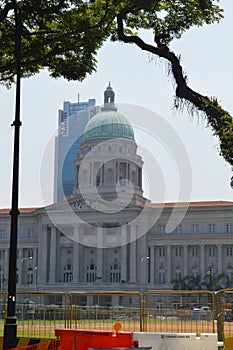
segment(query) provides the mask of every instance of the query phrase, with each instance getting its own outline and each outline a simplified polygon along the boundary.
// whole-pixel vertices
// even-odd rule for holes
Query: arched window
[[[166,278],[165,269],[163,265],[160,265],[159,272],[159,284],[165,284],[166,282]]]
[[[180,266],[181,265],[177,265],[175,271],[176,275],[176,279],[180,277],[179,276],[183,275],[182,274],[182,270]]]
[[[197,276],[199,275],[199,267],[196,265],[195,264],[192,268],[192,276],[196,277]]]

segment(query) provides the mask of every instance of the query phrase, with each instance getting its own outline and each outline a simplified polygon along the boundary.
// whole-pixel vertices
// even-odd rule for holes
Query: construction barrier
[[[61,348],[60,340],[53,340],[49,341],[45,341],[41,342],[40,341],[30,345],[27,345],[21,346],[18,344],[16,348],[8,349],[11,350],[60,350]]]
[[[218,350],[217,334],[202,334],[198,337],[192,333],[165,333],[135,332],[133,338],[135,343],[137,341],[139,347],[151,347],[152,350],[170,349],[175,350]]]
[[[16,348],[20,348],[30,346],[39,345],[37,344],[48,342],[48,339],[40,339],[36,338],[20,337],[22,338],[17,338],[17,343]],[[4,349],[3,348],[3,337],[0,337],[0,350]]]
[[[99,330],[99,331],[66,329],[56,329],[55,334],[61,341],[61,350],[63,350],[63,345],[65,350],[76,350],[77,348],[80,350],[87,350],[90,348],[133,348],[133,332],[123,332],[103,331]]]
[[[135,332],[134,334],[127,332],[119,332],[115,334],[111,332],[76,330],[57,330],[56,332],[60,339],[37,343],[33,345],[21,346],[10,350],[70,350],[105,349],[120,348],[129,349],[133,348],[141,350],[159,350],[163,349],[182,350],[217,350],[219,345],[216,334],[200,334],[200,336],[196,336],[196,334],[190,333],[163,333],[141,332]]]

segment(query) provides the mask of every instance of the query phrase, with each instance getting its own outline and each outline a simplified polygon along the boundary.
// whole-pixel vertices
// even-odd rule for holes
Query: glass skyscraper
[[[99,107],[96,107],[96,99],[90,99],[84,102],[80,102],[78,98],[78,102],[72,103],[66,100],[63,104],[63,109],[58,111],[58,134],[55,140],[55,153],[54,176],[54,203],[64,201],[64,197],[71,195],[73,193],[75,172],[74,174],[74,161],[77,155],[80,151],[80,143],[82,139],[82,135],[87,122],[99,111]]]

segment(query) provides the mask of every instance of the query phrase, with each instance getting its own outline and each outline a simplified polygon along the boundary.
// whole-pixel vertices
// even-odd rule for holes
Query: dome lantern
[[[117,111],[117,109],[114,102],[115,98],[115,93],[112,88],[111,85],[110,81],[109,80],[109,84],[104,93],[104,105],[101,109],[101,111],[109,111],[109,110],[113,111]]]

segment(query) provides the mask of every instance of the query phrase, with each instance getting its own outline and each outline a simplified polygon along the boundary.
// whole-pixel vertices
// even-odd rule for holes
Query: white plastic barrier
[[[150,347],[154,350],[218,350],[217,334],[202,334],[198,338],[195,333],[167,333],[145,332],[134,332],[133,340],[138,342],[138,347]]]

